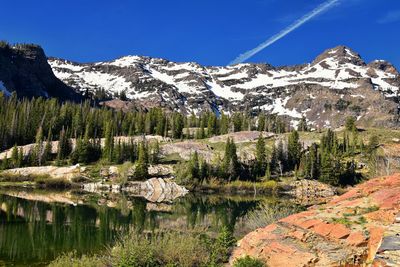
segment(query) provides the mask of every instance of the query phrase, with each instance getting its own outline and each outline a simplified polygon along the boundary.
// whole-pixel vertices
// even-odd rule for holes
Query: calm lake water
[[[279,200],[272,197],[243,197],[203,195],[202,196],[190,194],[184,197],[177,199],[172,203],[151,203],[141,198],[130,197],[119,194],[103,195],[90,195],[71,192],[9,191],[0,191],[0,266],[44,266],[59,255],[63,253],[75,250],[79,254],[100,252],[110,247],[121,234],[132,229],[142,232],[151,232],[165,229],[178,230],[186,230],[201,229],[212,235],[216,235],[222,225],[226,225],[234,228],[237,236],[243,236],[249,229],[245,218],[247,213],[255,209],[261,203],[269,203],[274,206]]]

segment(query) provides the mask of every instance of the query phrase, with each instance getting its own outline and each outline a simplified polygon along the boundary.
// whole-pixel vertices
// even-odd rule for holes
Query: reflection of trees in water
[[[188,226],[193,228],[201,224],[207,224],[206,219],[211,219],[212,227],[217,228],[220,226],[227,226],[230,230],[234,230],[237,219],[244,216],[248,211],[253,209],[257,206],[258,200],[238,201],[215,197],[198,197],[192,195],[182,200],[180,204],[184,206],[186,210],[187,222]]]
[[[86,253],[96,251],[102,249],[113,241],[118,234],[127,230],[132,225],[142,225],[143,218],[132,222],[132,215],[126,216],[121,215],[119,210],[100,206],[96,208],[87,206],[75,206],[63,204],[46,203],[35,201],[30,201],[22,199],[0,195],[0,205],[2,208],[0,212],[0,259],[25,263],[38,262],[51,260],[62,252],[75,250],[81,253]],[[143,204],[134,208],[143,210]],[[144,213],[139,211],[134,214]]]
[[[132,228],[139,233],[146,230],[152,232],[160,227],[180,230],[191,229],[199,225],[211,226],[216,231],[223,225],[233,228],[238,218],[242,217],[257,205],[257,201],[253,200],[245,201],[238,201],[215,197],[190,195],[175,202],[170,212],[152,211],[146,210],[146,200],[138,198],[122,198],[119,205],[115,208],[111,208],[104,205],[81,205],[75,206],[67,204],[38,202],[12,197],[0,194],[0,260],[23,263],[48,262],[63,252],[75,250],[79,253],[90,253],[103,249],[111,244],[119,236]]]

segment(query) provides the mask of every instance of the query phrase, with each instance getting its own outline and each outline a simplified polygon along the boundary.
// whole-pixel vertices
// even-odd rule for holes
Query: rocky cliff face
[[[361,124],[370,124],[390,126],[397,125],[397,106],[400,83],[399,73],[394,66],[385,61],[376,61],[366,64],[358,54],[347,47],[341,46],[326,50],[310,64],[282,67],[276,67],[266,64],[241,64],[223,67],[207,67],[194,63],[177,63],[162,59],[137,56],[126,56],[113,61],[88,64],[82,64],[50,57],[49,62],[56,76],[78,91],[90,91],[103,90],[110,95],[124,91],[129,99],[137,106],[147,107],[158,106],[187,113],[198,113],[204,110],[222,111],[249,111],[258,112],[263,109],[269,113],[288,116],[294,126],[304,115],[314,127],[340,126],[343,122],[344,118],[351,115],[357,117]]]
[[[357,186],[346,193],[333,199],[325,205],[315,206],[306,211],[282,219],[275,223],[259,229],[246,235],[239,243],[238,247],[234,250],[231,260],[247,255],[263,259],[269,267],[278,266],[370,266],[372,262],[374,266],[398,266],[400,259],[400,239],[398,235],[400,228],[400,173],[395,175],[373,179]]]
[[[47,61],[47,58],[42,48],[35,45],[19,45],[11,46],[1,42],[0,47],[0,91],[3,91],[7,95],[9,95],[15,91],[19,97],[57,97],[63,100],[78,100],[82,98],[80,94],[76,93],[73,89],[65,84],[56,77]]]

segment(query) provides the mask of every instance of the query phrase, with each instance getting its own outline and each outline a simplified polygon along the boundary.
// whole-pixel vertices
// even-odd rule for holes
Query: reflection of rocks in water
[[[151,202],[170,202],[177,198],[184,196],[188,193],[187,189],[177,184],[170,179],[153,178],[142,182],[138,181],[126,183],[124,186],[116,185],[109,185],[101,183],[92,183],[83,185],[83,190],[90,192],[100,192],[105,191],[118,192],[122,191],[127,192],[134,196],[138,196],[143,197],[147,200]]]
[[[165,212],[171,212],[172,210],[172,206],[168,204],[164,203],[155,203],[149,202],[147,203],[146,204],[146,210],[148,211]]]
[[[125,191],[142,196],[146,199],[151,202],[169,202],[175,199],[183,196],[187,194],[188,190],[185,188],[176,184],[177,183],[170,181],[172,180],[157,178],[153,178],[143,182],[133,182],[129,183],[127,187],[122,188],[123,191]]]

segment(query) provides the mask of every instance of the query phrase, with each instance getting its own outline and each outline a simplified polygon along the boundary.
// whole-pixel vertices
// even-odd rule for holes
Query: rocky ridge
[[[36,45],[20,44],[12,46],[0,41],[0,92],[3,92],[7,95],[11,95],[12,92],[17,92],[18,97],[42,97],[46,98],[51,97],[56,97],[62,100],[69,100],[78,101],[82,99],[82,95],[78,93],[72,88],[68,86],[56,77],[47,61],[47,58],[42,48]]]
[[[231,262],[240,257],[248,255],[264,260],[268,266],[366,266],[370,265],[377,266],[396,266],[399,262],[400,249],[398,232],[399,228],[400,204],[400,174],[373,179],[357,186],[340,196],[334,198],[326,204],[314,206],[303,212],[282,219],[275,223],[250,233],[240,240],[231,258]]]
[[[294,127],[303,116],[315,127],[340,126],[347,115],[355,116],[360,123],[369,124],[373,121],[378,125],[397,125],[398,92],[400,85],[399,73],[391,63],[381,60],[365,63],[359,54],[344,46],[339,46],[325,51],[309,64],[281,67],[274,67],[268,64],[239,64],[225,67],[205,66],[192,62],[179,63],[157,58],[138,56],[127,56],[112,61],[83,64],[56,58],[50,58],[49,63],[57,77],[80,92],[93,92],[103,90],[110,96],[124,91],[129,100],[136,107],[146,108],[158,106],[187,113],[193,112],[197,114],[205,110],[211,110],[216,112],[247,111],[257,112],[263,110],[271,114],[276,114],[288,117]],[[112,105],[126,108],[126,104],[118,104],[114,101]]]

